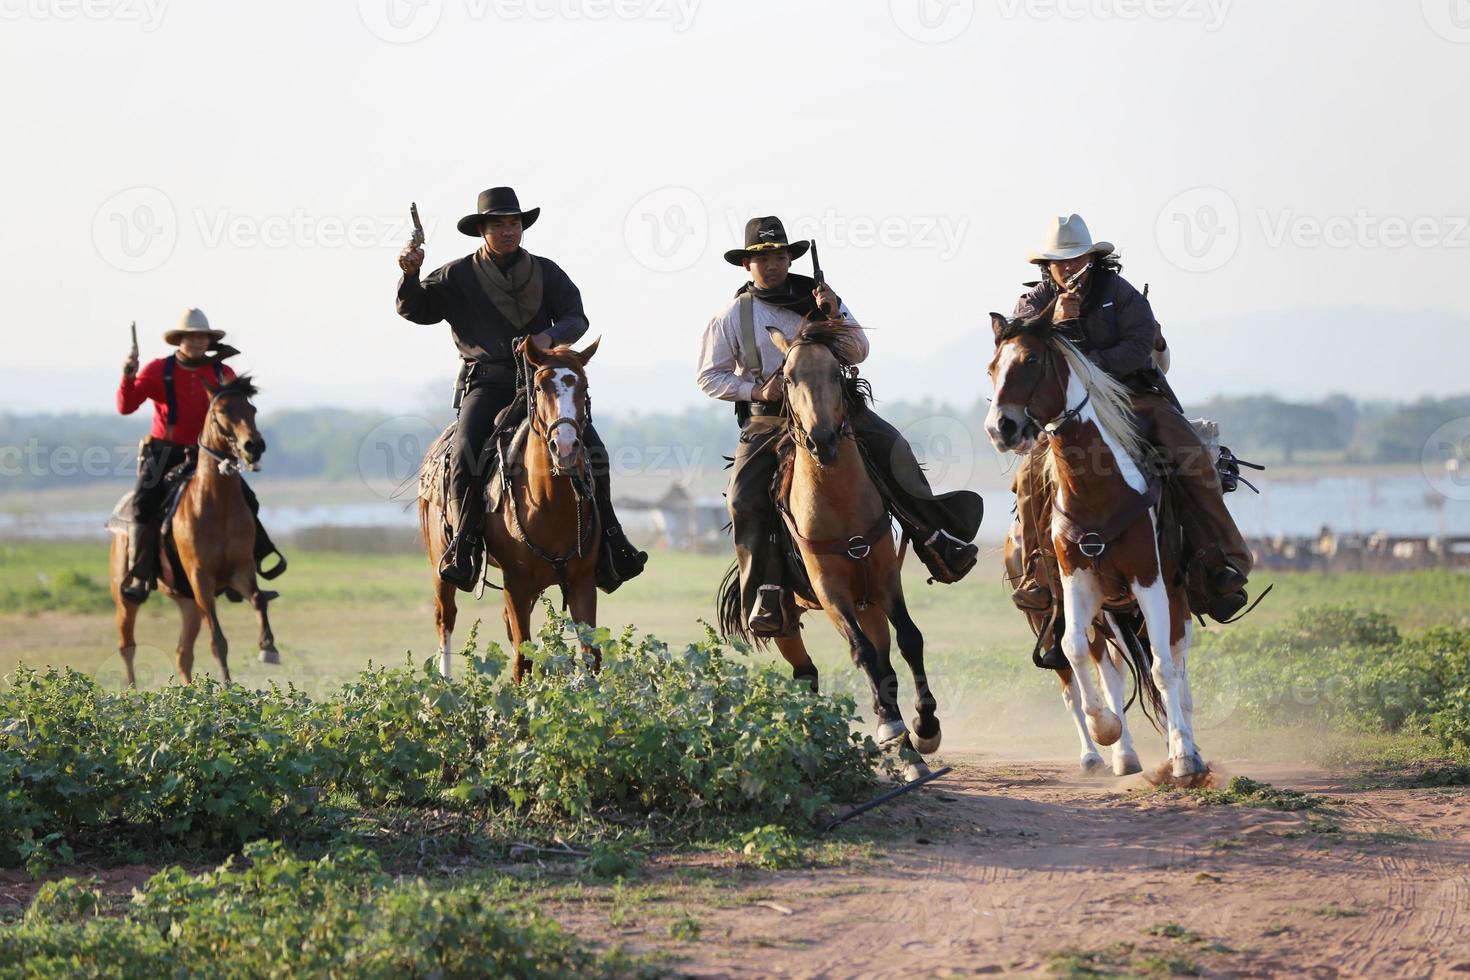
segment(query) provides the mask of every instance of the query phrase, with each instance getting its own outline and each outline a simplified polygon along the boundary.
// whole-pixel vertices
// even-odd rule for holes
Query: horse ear
[[[589,346],[578,352],[573,352],[573,355],[579,363],[585,366],[587,362],[591,359],[596,352],[600,344],[601,338],[599,335]]]
[[[544,365],[543,357],[544,351],[537,342],[534,335],[526,336],[520,345],[522,355],[531,365],[539,367]]]
[[[768,326],[766,330],[772,341],[783,356],[788,353],[790,346],[789,342],[783,332],[778,328],[774,326]]]
[[[1000,314],[992,311],[990,314],[995,342],[999,345],[1003,333],[1009,324],[1007,318]]]

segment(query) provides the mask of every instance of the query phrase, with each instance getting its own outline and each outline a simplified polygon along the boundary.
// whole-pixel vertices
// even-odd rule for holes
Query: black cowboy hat
[[[784,227],[779,218],[772,216],[750,218],[745,227],[745,247],[741,249],[733,249],[724,253],[724,259],[732,265],[741,266],[745,259],[759,252],[782,248],[786,249],[794,260],[805,254],[809,247],[809,242],[804,240],[793,243],[789,243]]]
[[[457,227],[460,232],[471,237],[480,237],[482,224],[486,218],[507,215],[520,217],[523,230],[529,228],[539,217],[540,207],[522,211],[514,190],[509,187],[494,187],[481,192],[478,198],[476,213],[465,216],[458,221]]]

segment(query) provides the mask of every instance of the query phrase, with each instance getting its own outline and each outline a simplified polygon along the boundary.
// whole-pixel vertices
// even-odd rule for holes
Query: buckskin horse
[[[923,636],[906,608],[900,574],[902,557],[895,546],[889,514],[848,422],[853,413],[867,411],[872,392],[842,353],[846,332],[860,327],[812,319],[790,342],[777,328],[767,328],[773,341],[785,357],[783,366],[787,464],[783,464],[778,504],[812,589],[797,589],[798,618],[804,610],[823,609],[848,645],[851,658],[870,682],[879,743],[898,742],[921,755],[936,752],[942,739],[936,701],[930,689],[923,661]],[[910,732],[897,705],[898,682],[890,657],[892,623],[899,648],[914,677],[917,713]],[[797,679],[807,679],[815,693],[819,675],[796,628],[773,639]],[[742,614],[738,579],[733,568],[721,589],[719,618],[725,634],[749,638]],[[922,762],[907,767],[909,780],[928,772]]]
[[[248,600],[260,621],[259,658],[268,665],[280,662],[266,607],[277,593],[259,590],[254,556],[255,522],[242,490],[241,469],[257,470],[267,444],[256,426],[256,410],[250,399],[258,393],[250,376],[240,376],[218,387],[205,383],[211,397],[198,447],[199,461],[178,495],[170,524],[172,547],[184,576],[183,582],[167,573],[160,576],[159,589],[175,601],[183,619],[176,652],[176,670],[185,683],[191,682],[194,658],[193,648],[203,621],[209,624],[211,648],[226,683],[230,681],[227,640],[219,623],[215,598],[223,594],[235,601]],[[139,605],[124,598],[120,589],[127,575],[126,537],[114,532],[111,548],[111,586],[127,683],[134,687],[135,625]],[[167,541],[158,549],[160,568],[172,562]]]
[[[998,451],[1028,454],[1044,435],[1050,442],[1049,462],[1053,520],[1049,531],[1061,579],[1063,624],[1062,648],[1079,689],[1088,732],[1100,745],[1113,745],[1123,737],[1122,680],[1116,665],[1103,670],[1110,694],[1105,702],[1090,663],[1101,630],[1116,632],[1117,620],[1103,615],[1137,606],[1152,653],[1138,658],[1150,668],[1137,673],[1145,694],[1163,705],[1170,768],[1175,779],[1202,777],[1207,771],[1192,732],[1193,703],[1188,680],[1187,660],[1192,631],[1188,600],[1172,556],[1159,548],[1160,485],[1156,476],[1146,475],[1146,444],[1135,423],[1127,389],[1096,366],[1073,344],[1054,330],[1049,309],[1033,320],[1010,320],[992,313],[995,353],[988,370],[996,393],[986,420],[987,432]]]
[[[529,664],[519,647],[531,638],[530,622],[534,603],[550,586],[559,586],[572,620],[591,626],[596,624],[597,592],[595,572],[600,524],[592,493],[592,475],[583,435],[589,419],[586,366],[601,340],[578,352],[565,345],[545,350],[529,339],[520,348],[530,370],[528,419],[490,477],[485,526],[486,564],[502,569],[505,623],[514,652],[513,677],[518,684]],[[445,430],[430,449],[420,474],[419,515],[429,561],[435,572],[436,615],[441,671],[446,678],[452,676],[452,638],[457,616],[457,589],[438,577],[437,570],[449,538],[443,503],[450,429]],[[601,656],[595,648],[586,648],[598,670]]]

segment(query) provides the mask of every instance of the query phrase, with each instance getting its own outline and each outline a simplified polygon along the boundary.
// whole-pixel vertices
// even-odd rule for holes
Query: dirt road
[[[1239,767],[1238,774],[1334,798],[1326,809],[1292,812],[1236,805],[1204,806],[1176,795],[1148,794],[1142,781],[1082,778],[1064,763],[995,763],[960,757],[953,772],[908,806],[881,809],[865,818],[911,836],[907,850],[889,849],[860,868],[833,867],[772,873],[723,896],[717,906],[689,910],[702,924],[699,939],[661,948],[679,957],[673,965],[696,976],[903,977],[1022,974],[1425,977],[1470,974],[1470,791],[1362,787],[1362,780],[1278,767]]]

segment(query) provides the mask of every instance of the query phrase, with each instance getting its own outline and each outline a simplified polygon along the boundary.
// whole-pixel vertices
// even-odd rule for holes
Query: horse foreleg
[[[279,665],[280,657],[269,620],[267,607],[270,600],[257,588],[252,574],[251,582],[253,590],[249,594],[249,601],[257,616],[260,625],[259,642],[259,658],[261,663]]]
[[[1187,652],[1187,632],[1181,623],[1180,637],[1173,636],[1175,607],[1180,606],[1168,592],[1160,575],[1156,575],[1150,585],[1144,586],[1135,581],[1130,587],[1143,615],[1151,645],[1154,652],[1152,672],[1154,681],[1163,697],[1168,724],[1168,752],[1173,774],[1177,779],[1203,773],[1206,767],[1198,752],[1184,707],[1182,672],[1178,668],[1176,651],[1182,645]]]
[[[573,622],[592,627],[596,626],[598,596],[595,576],[590,572],[569,582],[567,600],[569,614]],[[583,644],[583,651],[590,659],[594,673],[601,670],[601,649]]]
[[[1060,682],[1063,700],[1075,725],[1081,745],[1080,764],[1083,771],[1090,774],[1100,771],[1104,765],[1102,757],[1088,730],[1086,718],[1081,706],[1081,693],[1074,674],[1070,669],[1056,671]]]
[[[886,615],[894,628],[897,645],[913,676],[915,687],[917,717],[912,720],[913,730],[911,739],[916,752],[927,755],[938,750],[941,740],[941,730],[937,715],[937,702],[928,683],[923,654],[924,637],[908,612],[902,592],[895,589]]]
[[[811,659],[798,630],[793,630],[790,636],[775,637],[774,641],[780,653],[792,668],[794,680],[808,680],[813,695],[819,692],[819,670]]]
[[[521,644],[531,640],[530,622],[532,610],[536,596],[534,591],[528,590],[521,592],[514,587],[507,576],[504,588],[505,618],[509,640],[513,649],[513,671],[512,676],[515,683],[519,684],[530,663],[521,650]]]
[[[1118,716],[1121,728],[1120,738],[1113,746],[1112,772],[1118,776],[1130,775],[1142,771],[1142,766],[1134,746],[1126,715],[1126,667],[1121,650],[1115,645],[1122,640],[1110,644],[1098,631],[1094,631],[1092,654],[1102,678],[1106,698],[1110,708]],[[1109,615],[1108,620],[1117,637],[1117,628]]]
[[[868,679],[873,699],[873,707],[877,722],[877,741],[882,744],[905,738],[908,732],[896,700],[897,679],[885,650],[881,656],[878,648],[863,630],[856,612],[847,602],[827,606],[826,610],[839,632],[848,643],[851,659]]]
[[[1062,646],[1082,696],[1082,706],[1090,734],[1097,743],[1105,746],[1114,744],[1121,736],[1121,721],[1103,699],[1092,667],[1091,644],[1088,635],[1090,626],[1101,609],[1102,593],[1096,573],[1083,569],[1074,569],[1063,573],[1063,603],[1065,624]]]
[[[449,680],[452,676],[453,634],[457,618],[457,588],[439,579],[436,572],[435,579],[435,619],[438,638],[441,674]]]
[[[223,682],[227,684],[232,682],[228,666],[228,643],[219,620],[213,581],[207,579],[203,576],[197,576],[191,583],[194,591],[196,604],[210,630],[211,650],[220,668]]]
[[[194,658],[194,647],[201,625],[201,614],[198,606],[193,599],[175,596],[174,600],[179,609],[181,617],[181,625],[176,654],[176,670],[184,683],[191,683]]]

